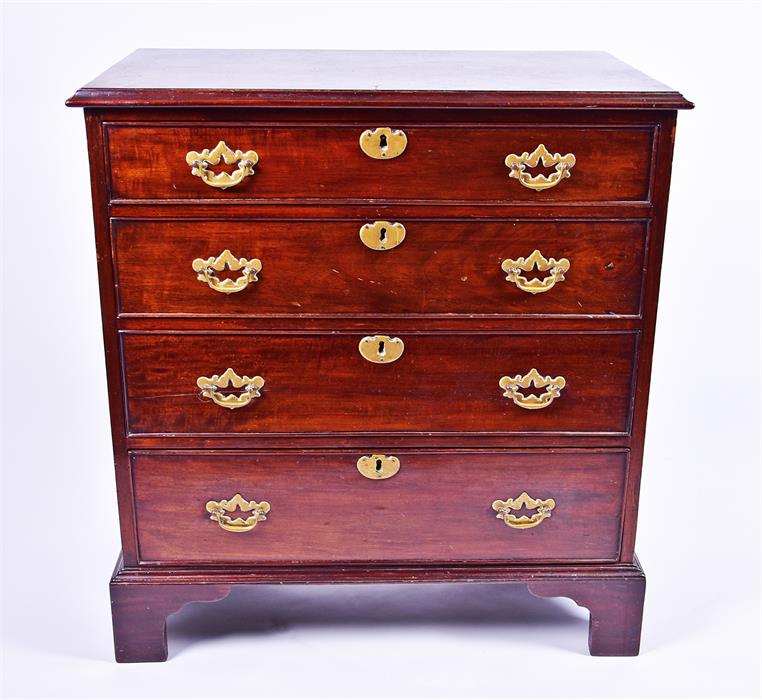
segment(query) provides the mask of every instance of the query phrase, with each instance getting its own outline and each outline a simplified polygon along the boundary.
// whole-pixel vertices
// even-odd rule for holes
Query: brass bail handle
[[[507,526],[517,529],[529,529],[537,526],[551,516],[551,512],[556,506],[555,500],[551,498],[542,500],[530,497],[526,492],[522,492],[517,499],[495,500],[492,504],[492,509],[497,512],[496,517],[502,520]],[[537,511],[530,516],[525,515],[516,516],[512,511],[521,509],[523,507]]]
[[[561,392],[566,386],[566,379],[562,376],[553,377],[542,375],[533,367],[526,375],[504,376],[499,380],[499,385],[504,391],[504,396],[511,399],[517,406],[530,410],[546,409],[553,401],[561,396]],[[545,390],[541,395],[525,394],[520,389],[527,389],[531,387]]]
[[[565,280],[565,274],[570,270],[570,261],[565,258],[545,258],[539,250],[534,250],[532,254],[526,258],[522,257],[515,259],[505,259],[501,264],[501,268],[506,274],[506,280],[513,283],[518,289],[534,295],[546,292],[553,288],[556,284]],[[548,273],[547,277],[529,279],[524,273],[531,272],[535,268],[539,271]]]
[[[216,257],[202,258],[193,259],[192,268],[197,274],[197,279],[206,284],[213,290],[227,295],[243,291],[251,284],[258,281],[258,274],[262,269],[262,262],[258,259],[236,258],[228,248]],[[227,269],[234,272],[241,272],[240,276],[234,279],[222,279],[216,274]]]
[[[537,191],[541,191],[557,186],[562,180],[571,176],[571,170],[576,163],[576,157],[571,153],[564,155],[557,153],[551,154],[543,144],[539,144],[532,153],[525,152],[519,155],[515,154],[506,155],[505,164],[510,170],[509,178],[517,179],[524,187]],[[555,171],[548,176],[542,174],[532,175],[525,169],[537,167],[541,161],[544,167],[555,166]]]
[[[260,392],[266,381],[260,376],[251,377],[238,375],[232,368],[228,368],[222,375],[202,376],[197,379],[197,387],[201,390],[200,397],[210,399],[219,406],[230,409],[238,409],[248,405],[252,400],[261,396]],[[220,390],[230,387],[242,390],[239,394],[225,394]]]
[[[253,530],[258,523],[266,520],[272,506],[266,501],[256,502],[255,500],[249,501],[243,498],[239,492],[233,498],[219,501],[211,500],[206,503],[206,510],[210,515],[210,519],[216,522],[225,531],[236,533],[241,533]],[[252,513],[253,514],[245,518],[239,517],[232,517],[227,513],[234,513],[237,509],[245,514]]]
[[[254,166],[258,163],[259,157],[255,151],[251,150],[246,151],[232,150],[224,141],[220,141],[214,149],[205,149],[199,152],[190,150],[186,155],[186,162],[191,168],[191,173],[201,178],[207,185],[224,190],[239,184],[248,176],[254,175]],[[223,172],[215,173],[208,167],[219,165],[222,160],[228,165],[238,164],[238,168],[232,173]]]

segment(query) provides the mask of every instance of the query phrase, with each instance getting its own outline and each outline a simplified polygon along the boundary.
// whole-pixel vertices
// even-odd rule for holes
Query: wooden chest
[[[166,659],[166,617],[189,602],[220,600],[234,587],[261,583],[516,582],[539,596],[568,596],[590,610],[590,653],[625,656],[638,653],[645,580],[633,550],[676,110],[693,106],[679,94],[602,53],[190,51],[140,50],[79,91],[67,104],[85,108],[89,148],[122,548],[111,586],[116,655],[119,662]]]

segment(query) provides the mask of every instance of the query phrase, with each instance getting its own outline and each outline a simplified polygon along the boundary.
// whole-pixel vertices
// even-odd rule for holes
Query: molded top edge
[[[66,104],[82,107],[242,106],[359,106],[426,107],[439,106],[529,108],[603,108],[680,109],[694,106],[677,92],[604,52],[551,51],[533,52],[444,51],[212,50],[139,49],[84,86]]]

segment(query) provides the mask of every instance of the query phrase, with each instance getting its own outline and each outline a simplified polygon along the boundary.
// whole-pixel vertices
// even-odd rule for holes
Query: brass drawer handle
[[[367,478],[376,480],[390,478],[397,474],[400,468],[400,460],[396,457],[391,455],[375,454],[360,457],[357,461],[357,468],[360,473]]]
[[[520,155],[510,154],[505,158],[505,164],[510,170],[509,177],[516,179],[525,187],[537,191],[548,189],[557,185],[562,179],[570,177],[572,168],[576,162],[575,156],[570,153],[563,156],[558,153],[552,154],[547,150],[544,144],[540,144],[532,153],[525,152]],[[548,176],[541,174],[533,176],[526,171],[526,167],[535,168],[541,160],[544,167],[555,165],[555,171]]]
[[[251,283],[259,281],[257,275],[262,269],[262,262],[258,259],[236,258],[228,248],[216,257],[210,257],[206,259],[196,258],[192,263],[193,270],[198,273],[197,279],[207,284],[213,290],[226,294],[230,294],[242,291]],[[241,275],[235,279],[220,279],[215,273],[227,269],[233,272],[241,271]]]
[[[538,250],[534,250],[530,256],[504,260],[501,265],[503,271],[507,273],[506,280],[513,283],[520,289],[531,294],[538,294],[548,291],[554,287],[557,282],[563,281],[570,267],[569,259],[563,258],[557,260],[553,258],[546,259]],[[543,279],[535,278],[529,279],[521,272],[530,272],[535,268],[541,272],[549,272],[548,276]]]
[[[377,221],[363,225],[360,229],[358,233],[363,244],[372,249],[381,251],[391,249],[396,247],[402,243],[406,234],[406,229],[401,223],[385,221]]]
[[[507,526],[517,529],[527,529],[535,527],[547,518],[551,517],[551,513],[556,504],[553,498],[542,500],[531,498],[527,493],[523,492],[517,499],[496,500],[492,503],[492,507],[497,513],[496,517],[504,521]],[[523,507],[530,509],[536,509],[536,513],[530,516],[523,515],[518,517],[513,514],[511,510],[519,510]]]
[[[374,159],[392,159],[398,157],[405,151],[407,144],[407,137],[403,130],[392,129],[388,127],[380,127],[373,129],[369,129],[361,133],[359,140],[360,146],[365,154]]]
[[[396,361],[403,354],[404,348],[404,343],[400,338],[392,337],[385,335],[375,335],[373,336],[367,336],[361,339],[358,346],[361,355],[367,360],[373,363],[386,364]]]
[[[239,150],[234,151],[228,147],[224,141],[220,141],[213,150],[205,149],[201,152],[191,151],[186,154],[186,162],[191,168],[191,173],[201,178],[207,185],[218,188],[225,189],[236,185],[243,181],[246,177],[254,174],[254,167],[258,161],[258,154],[252,150],[243,152]],[[238,164],[238,169],[232,173],[222,172],[216,174],[209,169],[209,165],[216,166],[223,160],[228,165]]]
[[[257,502],[244,500],[238,492],[232,499],[217,501],[210,500],[206,504],[206,510],[211,514],[210,519],[217,522],[222,529],[230,532],[239,533],[247,532],[254,529],[258,523],[267,519],[266,515],[270,510],[270,504],[266,501]],[[245,519],[239,517],[233,518],[227,514],[238,510],[244,513],[253,513]]]
[[[265,385],[265,380],[259,376],[250,377],[246,376],[239,376],[232,368],[228,368],[222,375],[214,375],[210,377],[199,377],[196,384],[201,390],[201,397],[210,399],[217,405],[231,409],[241,408],[249,404],[253,399],[261,396],[260,389]],[[236,389],[244,389],[240,394],[223,394],[219,389],[225,389],[231,386]]]
[[[564,376],[552,377],[542,375],[533,367],[528,374],[523,375],[505,376],[500,379],[499,385],[504,391],[504,396],[513,400],[516,405],[529,410],[542,409],[547,407],[561,394],[561,390],[567,385]],[[525,389],[531,387],[548,389],[538,396],[534,395],[525,395],[520,391],[521,387]]]

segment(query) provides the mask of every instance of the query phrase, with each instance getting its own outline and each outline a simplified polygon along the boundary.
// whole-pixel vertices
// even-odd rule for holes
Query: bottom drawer
[[[432,562],[614,561],[618,560],[628,455],[627,451],[575,450],[510,450],[506,451],[394,451],[400,469],[390,478],[370,478],[393,471],[397,463],[374,456],[367,463],[368,478],[357,468],[358,452],[284,453],[170,451],[130,453],[140,562],[156,564],[211,563]],[[246,503],[229,503],[238,493]]]

